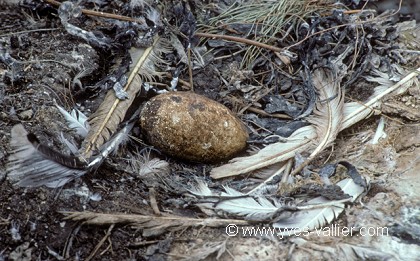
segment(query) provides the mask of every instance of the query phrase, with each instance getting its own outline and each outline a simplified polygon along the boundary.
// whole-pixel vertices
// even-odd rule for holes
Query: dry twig
[[[92,260],[91,259],[95,256],[97,252],[103,244],[109,237],[110,236],[113,229],[115,225],[116,224],[112,224],[108,229],[107,233],[105,235],[101,240],[95,247],[93,251],[91,253],[86,259],[86,261]]]

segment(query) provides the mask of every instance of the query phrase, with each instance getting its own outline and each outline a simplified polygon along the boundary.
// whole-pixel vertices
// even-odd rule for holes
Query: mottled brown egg
[[[149,142],[157,148],[171,156],[195,162],[215,162],[225,160],[230,158],[245,148],[248,135],[246,128],[243,124],[228,108],[223,105],[203,96],[187,92],[171,92],[156,96],[146,103],[142,110],[140,119],[142,130]]]

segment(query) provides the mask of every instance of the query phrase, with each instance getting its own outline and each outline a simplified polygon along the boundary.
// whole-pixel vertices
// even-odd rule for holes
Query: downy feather
[[[83,113],[76,109],[74,109],[69,113],[63,108],[56,103],[55,102],[55,106],[58,108],[60,112],[64,117],[67,122],[69,127],[75,130],[77,134],[84,138],[86,137],[90,127],[86,117]]]

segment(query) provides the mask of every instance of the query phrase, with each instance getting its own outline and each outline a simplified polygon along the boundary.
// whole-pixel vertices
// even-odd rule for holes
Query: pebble
[[[28,120],[32,118],[33,116],[33,111],[32,109],[28,109],[28,110],[23,111],[18,114],[18,117],[22,120]]]

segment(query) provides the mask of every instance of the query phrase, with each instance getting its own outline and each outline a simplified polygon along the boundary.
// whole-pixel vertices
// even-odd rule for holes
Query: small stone
[[[171,156],[195,162],[215,162],[229,159],[246,147],[246,142],[248,138],[248,134],[244,125],[228,108],[223,105],[203,96],[187,92],[171,92],[156,96],[146,103],[142,110],[140,119],[142,130],[148,140],[152,145]]]
[[[26,110],[22,112],[19,113],[18,116],[21,120],[28,120],[32,118],[33,116],[33,110],[31,109],[27,109],[29,110]]]
[[[4,121],[5,120],[8,118],[8,114],[2,111],[1,113],[0,111],[0,119]]]

